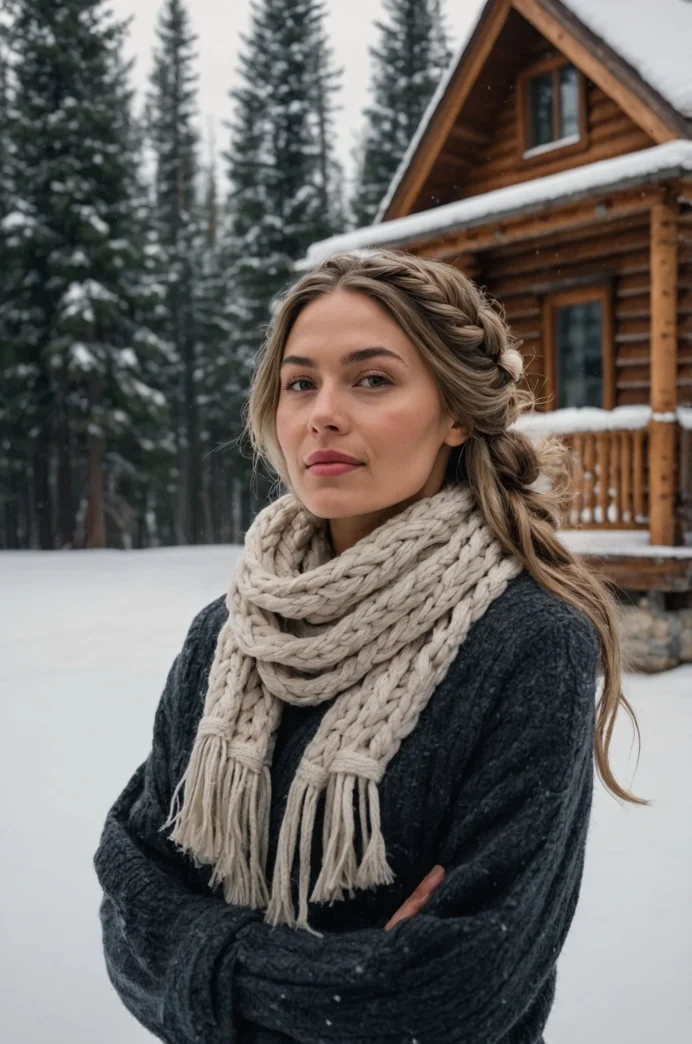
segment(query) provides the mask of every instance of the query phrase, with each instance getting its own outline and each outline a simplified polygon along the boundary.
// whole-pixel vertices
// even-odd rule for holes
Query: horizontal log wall
[[[649,225],[648,216],[639,216],[588,227],[566,236],[560,233],[482,254],[479,259],[480,277],[491,295],[503,304],[512,332],[523,341],[522,351],[527,361],[527,376],[538,398],[545,394],[545,364],[543,356],[542,303],[546,294],[577,286],[600,285],[612,279],[614,316],[616,405],[648,404],[650,392],[650,276]]]
[[[499,112],[493,131],[491,143],[476,154],[469,170],[459,183],[459,164],[465,160],[449,155],[440,157],[439,165],[446,166],[449,175],[462,186],[455,198],[463,198],[590,163],[651,147],[654,140],[639,127],[597,86],[586,82],[588,146],[583,150],[561,156],[548,150],[540,159],[534,157],[529,164],[519,154],[517,103],[518,92],[515,87]]]

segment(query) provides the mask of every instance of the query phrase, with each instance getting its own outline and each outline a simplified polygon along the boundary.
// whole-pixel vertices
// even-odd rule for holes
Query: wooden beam
[[[491,249],[498,246],[591,225],[605,227],[607,218],[616,218],[647,212],[656,200],[660,199],[662,190],[655,186],[642,189],[632,190],[618,194],[575,203],[544,207],[540,214],[535,213],[488,223],[476,228],[441,234],[407,245],[406,249],[421,256],[445,259],[460,253]]]
[[[684,592],[692,590],[692,558],[668,558],[656,556],[598,555],[589,555],[578,555],[593,569],[603,577],[620,588],[645,591],[654,590],[669,592]]]
[[[651,543],[657,545],[675,544],[675,474],[677,439],[677,422],[673,419],[677,402],[677,203],[672,200],[660,200],[653,205],[651,213],[651,396],[652,417],[649,432],[649,456],[650,500],[649,511]]]
[[[512,0],[512,6],[579,69],[620,105],[629,116],[658,143],[676,139],[681,136],[679,127],[671,125],[673,121],[665,118],[652,104],[648,104],[630,87],[623,80],[624,69],[615,73],[598,52],[605,49],[601,40],[601,47],[587,45],[575,31],[580,23],[573,19],[571,26],[568,12],[557,18],[557,8],[545,0]]]
[[[505,23],[511,7],[510,0],[497,0],[476,28],[463,61],[455,73],[426,130],[383,218],[389,220],[409,213],[453,126]]]
[[[488,145],[492,140],[489,134],[477,131],[466,125],[453,124],[450,133],[451,138],[470,143],[480,145]]]

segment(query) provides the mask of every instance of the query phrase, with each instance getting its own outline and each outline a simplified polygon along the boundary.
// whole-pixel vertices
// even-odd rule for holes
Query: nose
[[[325,383],[318,391],[312,403],[309,418],[309,425],[312,430],[317,431],[325,429],[341,429],[345,423],[343,408],[338,391]]]

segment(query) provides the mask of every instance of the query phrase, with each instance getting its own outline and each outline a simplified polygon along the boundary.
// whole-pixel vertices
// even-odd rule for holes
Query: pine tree
[[[251,28],[244,40],[239,64],[243,85],[232,93],[235,105],[230,151],[227,155],[230,182],[224,248],[230,292],[227,315],[234,364],[229,391],[234,428],[241,430],[241,409],[275,297],[294,279],[294,261],[303,256],[311,242],[329,235],[341,228],[339,171],[334,158],[333,128],[334,98],[341,72],[335,69],[325,30],[325,6],[322,0],[257,0],[252,6]],[[247,473],[247,461],[238,460],[239,474]]]
[[[8,118],[9,99],[9,71],[5,40],[5,28],[0,21],[0,548],[14,548],[20,546],[26,521],[21,500],[21,479],[24,463],[19,454],[16,433],[21,383],[14,355],[8,338],[7,319],[8,304],[7,291],[10,257],[8,242],[12,221],[8,220],[11,194],[9,175],[10,140]]]
[[[13,0],[9,38],[12,86],[8,117],[11,136],[9,213],[4,222],[11,256],[4,294],[3,318],[15,364],[23,378],[22,444],[33,481],[32,497],[40,547],[70,546],[81,531],[87,546],[104,546],[108,529],[122,533],[121,518],[111,497],[118,497],[118,476],[129,463],[121,454],[128,437],[136,442],[137,424],[152,418],[166,406],[163,395],[144,381],[142,353],[159,349],[146,332],[139,329],[136,314],[140,257],[131,236],[136,162],[133,152],[138,134],[131,118],[129,71],[121,56],[126,24],[115,20],[104,0]]]
[[[233,386],[233,358],[231,344],[231,329],[224,309],[228,290],[226,266],[220,230],[221,211],[215,155],[215,137],[212,129],[210,136],[210,158],[204,173],[205,182],[203,203],[204,229],[202,248],[199,254],[196,307],[199,337],[199,398],[204,466],[202,472],[205,531],[209,542],[242,542],[241,526],[236,524],[238,504],[233,479],[233,459],[224,448],[233,434],[234,419],[230,403],[230,390]]]
[[[451,58],[439,0],[382,0],[388,16],[387,22],[376,22],[380,42],[370,52],[373,61],[372,90],[373,102],[365,111],[365,126],[357,161],[356,186],[352,203],[353,221],[358,226],[369,225],[375,218],[380,204],[438,83]]]
[[[196,38],[190,27],[189,15],[183,0],[166,0],[159,15],[147,119],[150,144],[155,158],[155,225],[160,248],[161,278],[167,283],[167,315],[159,331],[173,347],[176,360],[170,374],[169,391],[174,413],[173,432],[177,450],[176,484],[177,488],[176,530],[178,543],[197,543],[205,537],[201,457],[202,433],[200,427],[198,376],[200,345],[195,303],[199,253],[202,248],[198,191],[198,133],[196,127]]]

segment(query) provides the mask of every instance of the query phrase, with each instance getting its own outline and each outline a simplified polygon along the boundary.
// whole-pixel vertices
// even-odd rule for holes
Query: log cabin
[[[567,539],[621,589],[692,593],[692,2],[679,0],[490,0],[481,8],[430,103],[381,204],[374,224],[313,244],[297,268],[306,269],[330,253],[346,249],[394,247],[460,267],[501,304],[525,355],[526,379],[537,396],[538,411],[521,422],[532,431],[554,433],[568,441],[574,461],[574,488]]]

